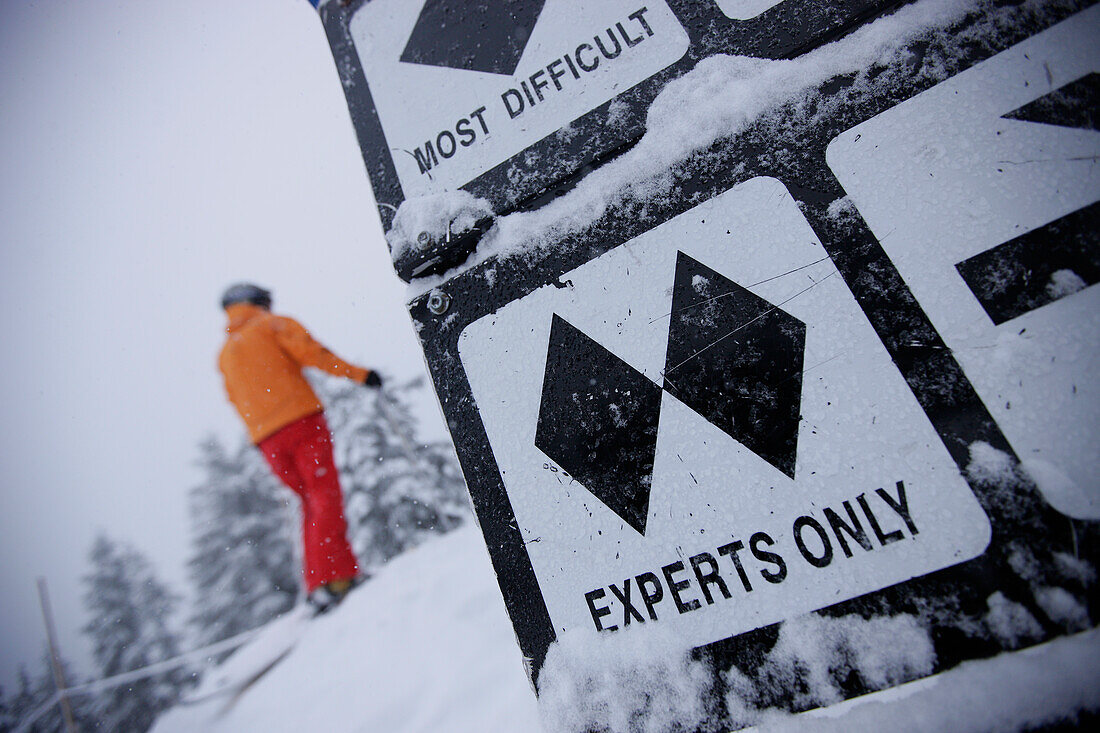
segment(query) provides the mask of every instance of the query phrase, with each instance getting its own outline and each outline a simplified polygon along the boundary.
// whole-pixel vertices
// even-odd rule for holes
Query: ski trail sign
[[[829,145],[828,162],[1024,463],[1054,505],[1070,516],[1100,518],[1100,409],[1100,289],[1092,287],[1100,277],[1100,86],[1100,9],[1093,8],[843,133]]]
[[[466,327],[458,348],[556,632],[660,623],[694,646],[717,641],[975,557],[985,549],[990,533],[988,520],[790,195],[776,179],[758,177],[718,196],[560,277],[566,288],[549,284]]]
[[[632,5],[538,1],[498,2],[352,0],[320,5],[384,226],[416,191],[459,189],[487,201],[497,217],[477,257],[438,277],[408,304],[515,632],[536,687],[548,655],[565,632],[583,641],[629,630],[639,640],[674,639],[705,666],[720,709],[730,688],[794,710],[818,704],[795,690],[822,682],[834,697],[850,697],[1093,626],[1100,526],[1096,517],[1097,351],[1097,45],[1100,11],[1092,0],[1005,2],[994,0],[670,0]],[[827,672],[779,688],[765,663],[790,628],[819,627],[822,615],[855,630],[902,623],[931,653],[896,674],[860,667],[859,652],[808,640],[806,650]],[[550,64],[601,31],[617,33],[619,22],[647,58],[637,71],[600,64],[622,82],[564,114],[571,76],[552,86]],[[384,91],[392,79],[436,75],[439,100],[492,93],[508,121],[531,127],[479,163],[475,146],[488,141],[471,99],[430,120],[420,96]],[[710,136],[654,172],[644,155],[683,144],[671,110]],[[651,138],[633,149],[662,88],[674,99],[763,100],[755,116],[735,104],[661,104],[655,108]],[[564,6],[579,8],[574,24],[553,19]],[[649,33],[632,14],[644,7]]]

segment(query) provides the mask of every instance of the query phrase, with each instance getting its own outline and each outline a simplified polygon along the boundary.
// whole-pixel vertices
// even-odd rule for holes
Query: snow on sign
[[[380,123],[393,156],[395,169],[406,198],[455,189],[680,59],[688,49],[688,36],[664,0],[602,0],[597,3],[576,3],[569,0],[541,0],[516,4],[491,3],[460,13],[436,1],[374,0],[355,12],[349,31],[370,86]]]
[[[1096,450],[1071,441],[1095,435],[1096,309],[1096,47],[1096,4],[1090,0],[834,0],[678,0],[643,4],[653,35],[632,50],[658,53],[659,17],[690,36],[651,73],[538,139],[499,153],[508,159],[459,185],[461,195],[486,199],[496,216],[468,260],[415,283],[409,306],[516,636],[540,692],[551,690],[573,643],[670,640],[704,664],[720,702],[747,678],[759,704],[800,711],[1092,626],[1100,524],[1064,516],[1089,516],[1086,477]],[[398,143],[414,121],[392,130],[380,71],[368,69],[365,15],[396,4],[355,0],[320,5],[385,226],[399,206],[414,215],[436,213],[439,198],[406,196],[392,165],[410,165],[469,127],[476,133],[481,102],[452,110]],[[595,33],[576,16],[566,29],[582,39],[533,51],[555,3],[516,3],[515,27],[531,31],[478,47],[423,44],[436,1],[393,11],[405,25],[380,36],[405,70],[496,81],[489,100],[524,99],[523,125],[565,100],[568,86],[538,101],[531,78]],[[928,654],[891,672],[852,669],[860,652],[808,631],[842,627],[918,630]],[[772,665],[792,649],[804,641],[808,676],[830,679],[828,695],[795,693],[814,681]],[[600,16],[597,27],[633,32],[624,20]],[[461,152],[432,163],[433,181]],[[608,14],[638,10],[607,2]]]
[[[384,229],[392,234],[396,213],[406,202],[460,189],[485,200],[498,218],[519,209],[532,209],[573,186],[586,172],[631,148],[646,133],[648,107],[669,83],[692,71],[704,57],[719,55],[772,59],[791,58],[844,34],[878,14],[898,5],[898,0],[667,0],[579,2],[572,0],[331,0],[318,5]],[[437,274],[462,261],[483,231],[416,249],[391,239],[398,276],[408,281]]]
[[[457,347],[556,632],[660,625],[698,646],[792,617],[976,557],[991,538],[988,520],[795,202],[775,178],[755,178],[662,224],[465,327]]]
[[[946,343],[1046,497],[1061,512],[1080,518],[1100,518],[1100,451],[1095,450],[1100,421],[1100,290],[1092,286],[1100,279],[1100,180],[1095,172],[1100,150],[1097,104],[1100,94],[1100,10],[1096,6],[843,133],[828,148],[828,162]],[[896,206],[895,188],[906,190],[906,205]]]

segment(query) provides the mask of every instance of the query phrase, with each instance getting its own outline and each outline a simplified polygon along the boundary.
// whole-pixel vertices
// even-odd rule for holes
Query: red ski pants
[[[353,578],[358,572],[357,560],[346,536],[347,526],[343,511],[343,499],[337,470],[334,464],[331,435],[322,412],[293,422],[259,443],[260,449],[277,476],[301,498],[303,522],[303,548],[304,574],[308,593],[334,579]]]

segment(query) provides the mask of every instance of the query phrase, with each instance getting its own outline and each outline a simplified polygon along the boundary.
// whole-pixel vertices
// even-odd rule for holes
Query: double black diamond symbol
[[[427,0],[415,25],[408,42],[400,58],[402,62],[507,75],[514,74],[546,0]]]
[[[658,385],[559,316],[553,315],[535,444],[546,455],[633,528],[645,535],[663,391],[667,392],[785,474],[794,479],[806,328],[804,323],[680,251],[677,261],[663,385]]]

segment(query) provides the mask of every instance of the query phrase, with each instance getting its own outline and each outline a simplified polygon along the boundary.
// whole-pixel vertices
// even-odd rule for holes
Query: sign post
[[[320,7],[386,229],[395,212],[459,190],[484,202],[497,216],[476,255],[423,285],[398,261],[415,294],[409,305],[510,615],[536,685],[549,649],[564,635],[669,634],[709,666],[720,698],[732,677],[765,686],[766,660],[786,625],[812,617],[866,622],[902,617],[933,650],[927,664],[887,678],[859,667],[836,686],[846,698],[1094,625],[1099,497],[1095,446],[1100,417],[1095,385],[1100,377],[1096,160],[1100,150],[1096,111],[1100,11],[1088,1],[1025,4],[782,0],[655,0],[605,3],[354,0]],[[653,171],[643,154],[696,137],[714,133]],[[1027,633],[1008,632],[998,619],[1027,618]],[[536,246],[520,247],[532,221],[540,224]],[[815,704],[779,694],[789,709]]]

